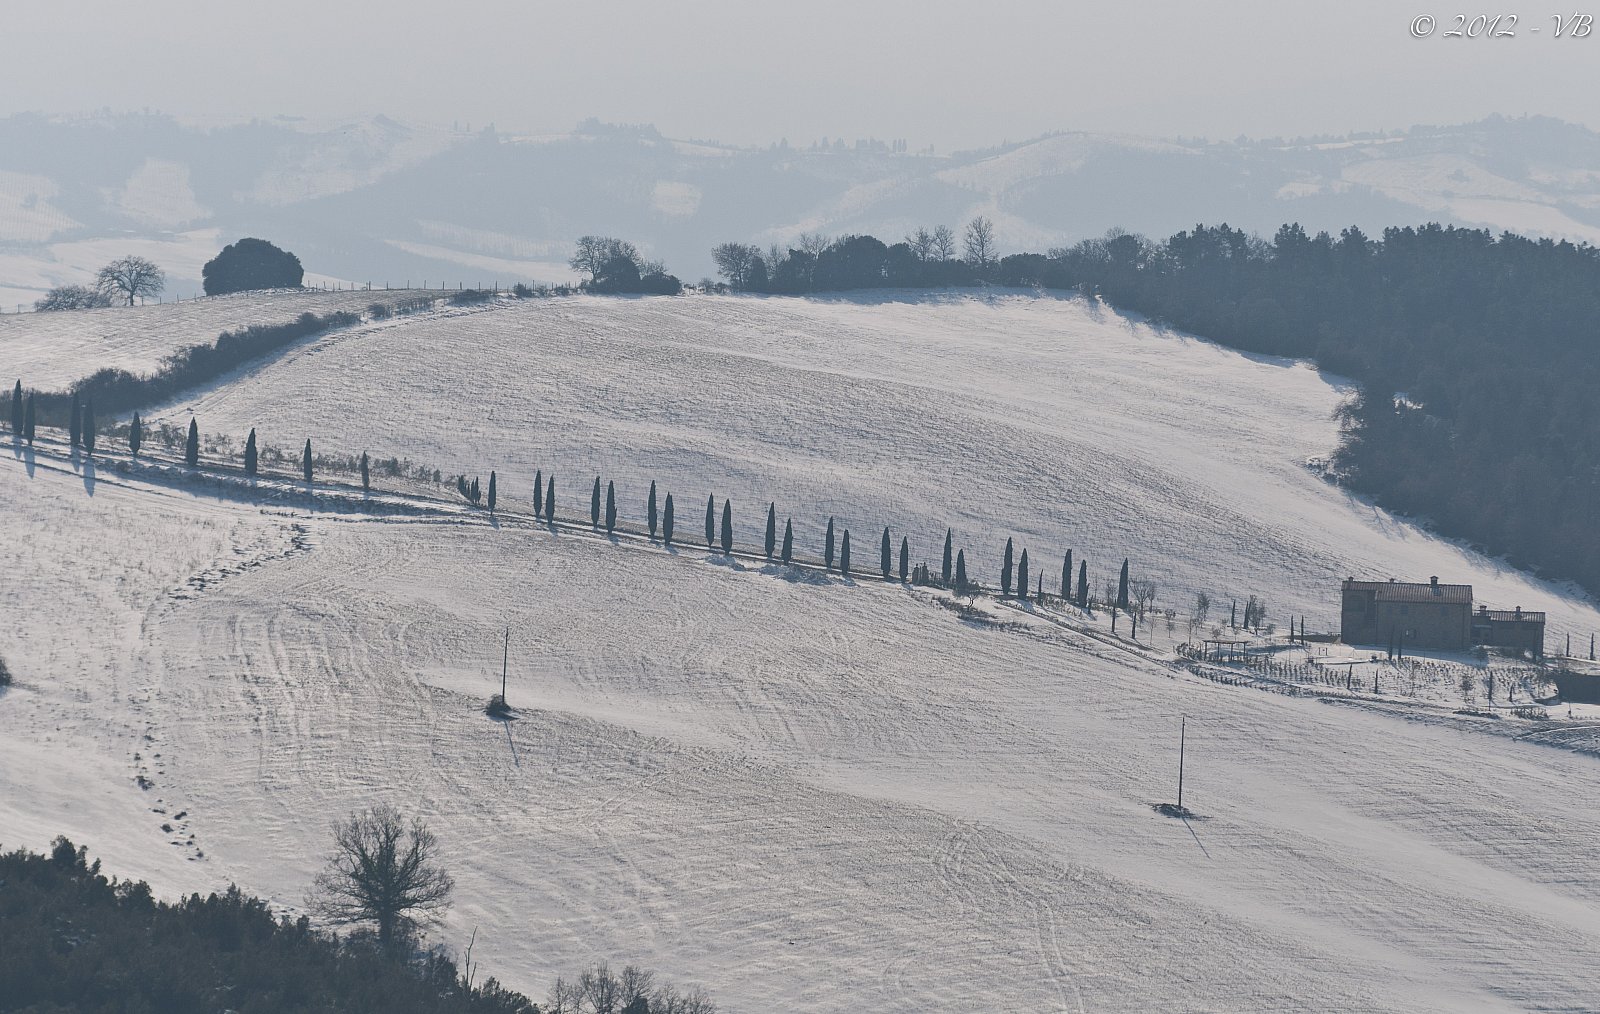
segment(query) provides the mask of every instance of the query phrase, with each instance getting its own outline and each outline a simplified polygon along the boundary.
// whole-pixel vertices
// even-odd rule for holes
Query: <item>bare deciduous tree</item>
[[[574,270],[587,272],[593,280],[613,258],[622,257],[632,261],[642,274],[649,273],[645,270],[647,266],[632,243],[611,237],[587,235],[579,238],[575,251],[569,261],[569,266]]]
[[[136,298],[145,298],[158,295],[164,288],[166,280],[164,273],[156,264],[142,257],[131,255],[113,261],[99,270],[96,280],[96,288],[108,297],[126,297],[127,305],[132,306]]]
[[[757,263],[765,267],[760,249],[753,245],[729,242],[718,245],[713,249],[712,254],[718,272],[733,289],[742,291],[748,287]]]
[[[982,268],[991,265],[996,259],[994,228],[992,222],[983,216],[979,216],[971,221],[966,228],[964,239],[964,259],[974,267]]]
[[[1139,580],[1131,583],[1131,588],[1134,610],[1139,622],[1143,623],[1151,606],[1155,600],[1158,589],[1155,582],[1147,580]]]
[[[340,925],[375,924],[380,945],[387,950],[408,939],[420,926],[436,921],[447,907],[454,882],[437,862],[438,845],[434,834],[416,817],[407,823],[393,807],[379,805],[334,823],[334,848],[325,870],[317,876],[307,904],[318,914]]]
[[[544,1010],[548,1014],[709,1014],[715,1014],[716,1006],[702,989],[694,988],[686,992],[668,983],[657,983],[653,972],[630,965],[615,974],[604,961],[585,969],[574,981],[558,977],[549,992]]]
[[[802,233],[797,239],[797,248],[813,256],[818,256],[831,245],[832,240],[823,233]]]
[[[110,295],[97,289],[79,285],[66,285],[50,289],[43,298],[35,302],[34,307],[36,311],[44,312],[109,307],[111,303]]]
[[[915,232],[906,236],[906,242],[918,259],[925,261],[930,259],[934,253],[934,236],[925,228],[918,228]]]
[[[941,262],[947,262],[953,258],[956,250],[956,239],[954,233],[948,226],[938,225],[932,235],[932,252],[935,259]]]

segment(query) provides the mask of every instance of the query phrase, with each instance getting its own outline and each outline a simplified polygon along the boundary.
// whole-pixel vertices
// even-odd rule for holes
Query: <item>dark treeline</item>
[[[1570,578],[1600,592],[1600,383],[1600,251],[1594,247],[1435,225],[1387,229],[1378,239],[1348,228],[1335,237],[1285,224],[1269,242],[1225,226],[1198,226],[1159,243],[1119,231],[1072,247],[996,258],[972,224],[959,260],[948,229],[934,247],[924,231],[890,246],[870,236],[851,236],[785,251],[725,243],[713,252],[720,272],[735,291],[797,293],[891,286],[928,287],[977,283],[1096,291],[1114,305],[1248,351],[1316,360],[1321,367],[1356,378],[1362,390],[1340,413],[1344,436],[1334,462],[1341,481],[1393,511],[1425,517],[1439,530],[1552,577]]]
[[[242,1013],[287,1011],[410,1012],[476,1012],[500,1014],[533,1014],[538,1008],[525,996],[502,988],[493,979],[469,986],[453,963],[435,952],[409,963],[393,960],[360,936],[341,937],[314,930],[306,919],[275,918],[266,903],[231,888],[223,894],[193,895],[171,904],[155,899],[146,883],[107,879],[79,848],[60,838],[49,857],[21,851],[0,855],[0,985],[0,1007],[9,1010],[107,1012],[151,1011],[204,1014],[226,1009]]]
[[[103,369],[73,385],[71,393],[31,392],[40,425],[66,426],[72,417],[75,398],[91,399],[101,415],[113,415],[138,409],[173,397],[190,388],[212,380],[256,358],[278,351],[304,338],[324,330],[352,326],[360,322],[359,315],[339,311],[323,315],[306,312],[291,322],[275,325],[253,325],[240,330],[223,332],[213,344],[195,344],[172,354],[156,372],[144,376],[113,368]]]

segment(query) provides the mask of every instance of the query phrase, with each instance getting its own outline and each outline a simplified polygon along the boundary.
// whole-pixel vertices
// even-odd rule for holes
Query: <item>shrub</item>
[[[13,677],[4,660],[0,657],[0,687],[4,687],[10,685],[13,681]]]
[[[213,259],[205,264],[202,270],[204,290],[208,296],[251,290],[300,287],[303,279],[303,269],[297,257],[267,241],[254,238],[245,238],[227,246]]]

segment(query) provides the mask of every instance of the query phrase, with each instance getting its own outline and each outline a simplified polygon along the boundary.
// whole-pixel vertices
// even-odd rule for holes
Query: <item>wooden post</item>
[[[509,627],[506,627],[505,634],[503,657],[502,680],[502,690],[501,699],[503,703],[506,699],[507,679],[509,644]]]

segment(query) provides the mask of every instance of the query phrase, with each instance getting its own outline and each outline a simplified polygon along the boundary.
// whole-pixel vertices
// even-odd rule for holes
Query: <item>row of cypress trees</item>
[[[967,573],[964,549],[953,552],[953,529],[946,529],[939,580],[935,583],[925,565],[915,569],[921,579],[965,593],[975,588]],[[1026,600],[1030,597],[1030,566],[1026,547],[1017,558],[1013,539],[1008,538],[1002,555],[1001,595]],[[705,545],[731,554],[733,545],[732,501],[723,500],[719,526],[714,493],[708,497],[705,514]],[[884,580],[913,581],[908,537],[902,536],[896,562],[890,527],[883,528],[880,544],[880,571]],[[618,516],[615,482],[607,479],[602,499],[601,477],[597,475],[592,484],[590,511],[591,528],[599,530],[603,517],[605,532],[614,534]],[[1090,599],[1086,560],[1079,560],[1075,588],[1073,581],[1073,551],[1067,550],[1063,560],[1059,599],[1087,609]],[[780,551],[777,535],[776,503],[770,503],[765,526],[764,549],[766,560],[792,563],[794,539],[792,517],[786,518]],[[74,393],[68,440],[92,454],[96,430],[92,402],[81,404]],[[674,502],[671,493],[666,494],[663,512],[658,516],[656,483],[652,480],[645,505],[650,538],[656,538],[659,520],[665,544],[671,545],[674,533]],[[31,444],[34,436],[34,406],[31,394],[24,400],[19,378],[11,401],[12,429]],[[555,476],[545,479],[541,468],[534,479],[534,516],[553,523],[555,507]],[[1123,560],[1113,612],[1113,630],[1118,611],[1129,612],[1129,562]],[[197,420],[191,418],[185,449],[185,463],[190,467],[198,467],[200,446]],[[833,571],[836,556],[835,519],[830,516],[824,535],[824,569]],[[259,474],[256,430],[251,429],[244,452],[244,472],[251,477]],[[840,574],[850,576],[850,532],[845,529],[837,556]],[[457,478],[458,491],[474,503],[481,502],[479,479]],[[136,459],[143,439],[141,419],[136,412],[129,430],[129,449]],[[313,480],[313,447],[308,437],[302,453],[302,474],[307,484]],[[491,470],[487,492],[487,509],[495,511],[498,499],[497,473]],[[360,461],[363,490],[370,489],[369,458],[364,451]],[[1041,574],[1032,596],[1044,598]]]

